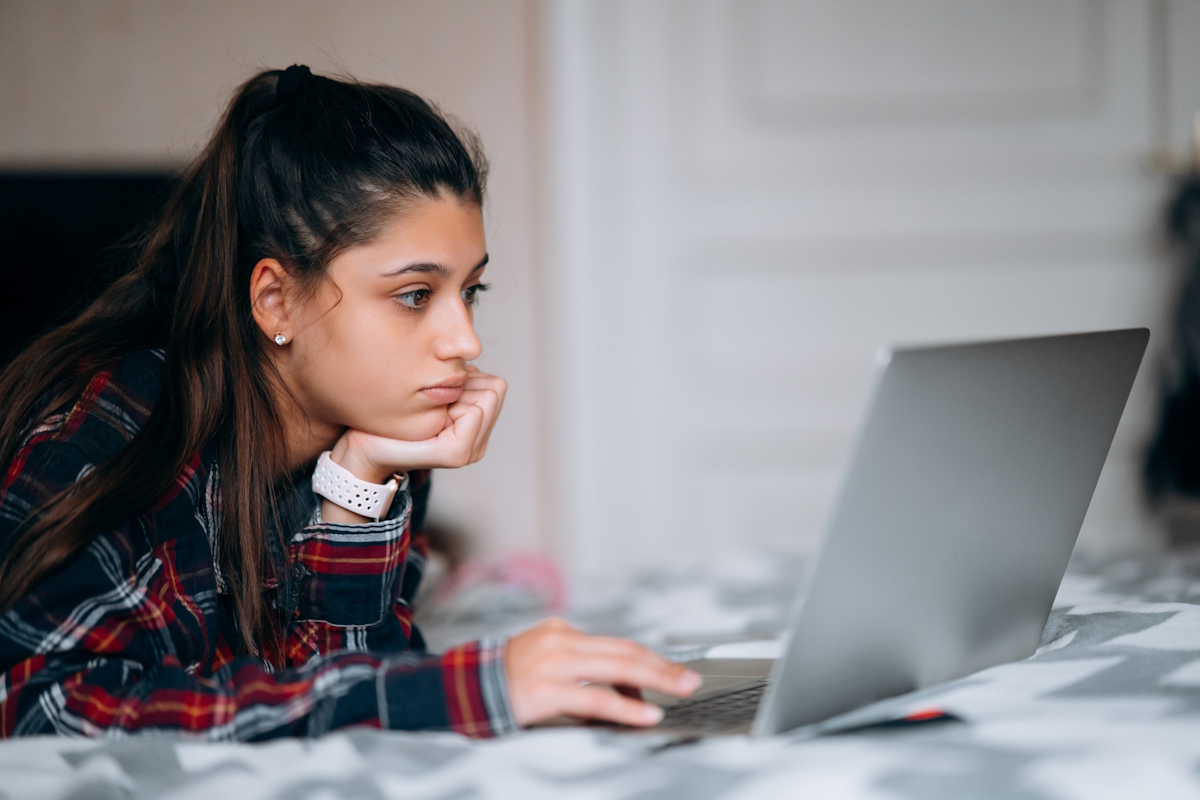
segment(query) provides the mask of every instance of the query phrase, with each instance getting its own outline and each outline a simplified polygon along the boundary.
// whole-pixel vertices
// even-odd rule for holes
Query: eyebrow
[[[380,274],[382,278],[392,278],[411,273],[432,273],[443,279],[449,278],[452,271],[443,265],[430,262],[419,262],[392,269]],[[471,271],[468,276],[472,275],[485,267],[489,260],[489,255],[485,254],[483,258]]]

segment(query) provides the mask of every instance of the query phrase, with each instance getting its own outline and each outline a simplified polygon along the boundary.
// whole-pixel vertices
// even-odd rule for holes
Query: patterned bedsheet
[[[0,743],[0,797],[21,798],[401,798],[649,798],[756,798],[789,797],[852,798],[1200,798],[1200,556],[1175,555],[1071,566],[1036,656],[864,709],[857,720],[886,719],[933,706],[944,709],[962,720],[901,727],[876,727],[832,734],[809,730],[764,740],[735,737],[669,747],[664,739],[583,728],[546,729],[476,743],[450,734],[413,734],[352,730],[312,742],[292,740],[262,745],[204,744],[161,737],[95,742],[46,738]],[[798,565],[785,557],[722,558],[719,577],[696,568],[640,575],[623,586],[598,586],[580,591],[569,617],[589,630],[635,636],[676,657],[759,657],[773,653],[791,601],[788,587]],[[434,623],[429,638],[446,645],[482,629],[514,628],[529,620],[512,618]]]

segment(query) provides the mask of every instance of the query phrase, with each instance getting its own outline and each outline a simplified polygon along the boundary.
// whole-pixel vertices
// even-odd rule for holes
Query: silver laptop
[[[1058,336],[882,351],[873,396],[821,546],[811,564],[792,623],[785,655],[771,666],[769,677],[754,680],[755,662],[692,662],[721,689],[671,705],[658,729],[696,735],[746,732],[766,736],[820,721],[876,701],[1034,654],[1150,337],[1146,328]]]

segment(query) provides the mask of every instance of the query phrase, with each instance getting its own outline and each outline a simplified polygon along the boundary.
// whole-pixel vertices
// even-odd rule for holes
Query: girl
[[[594,684],[646,687],[683,697],[695,690],[700,677],[629,641],[583,635],[559,620],[547,621],[510,639],[489,638],[436,655],[427,655],[409,610],[424,566],[422,526],[431,468],[457,468],[481,459],[505,396],[505,382],[470,365],[482,352],[471,321],[487,260],[482,223],[486,166],[474,137],[456,133],[433,107],[406,90],[331,80],[295,66],[257,75],[239,89],[210,141],[139,246],[132,267],[78,318],[38,340],[0,378],[0,736],[61,733],[94,736],[149,730],[244,740],[321,733],[355,723],[405,729],[451,729],[472,736],[492,736],[560,714],[648,726],[661,717],[659,708]]]

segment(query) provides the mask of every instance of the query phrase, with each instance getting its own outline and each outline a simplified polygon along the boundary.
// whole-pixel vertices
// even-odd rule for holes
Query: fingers
[[[463,384],[463,396],[462,401],[475,402],[473,398],[487,399],[487,414],[485,423],[480,432],[479,440],[475,447],[475,459],[482,458],[487,450],[487,440],[491,438],[493,428],[504,405],[504,398],[509,389],[508,381],[495,375],[487,374],[469,366],[466,384]],[[491,392],[491,395],[474,395],[474,392]]]
[[[499,399],[497,410],[502,406],[507,390],[507,382],[501,377],[483,373],[476,371],[469,373],[464,384],[464,390],[468,392],[487,389],[493,391]]]
[[[580,659],[577,669],[579,678],[583,680],[651,689],[673,696],[682,697],[692,694],[703,683],[700,675],[682,665],[668,660],[635,644],[641,651],[604,656],[588,656]]]
[[[468,411],[467,410],[474,404],[470,403],[466,403],[459,401],[447,407],[447,414],[449,422],[448,428]]]
[[[629,684],[643,688],[654,689],[668,695],[681,697],[691,695],[702,683],[702,679],[698,674],[679,663],[670,661],[641,645],[628,640],[606,637],[587,636],[582,638],[576,646],[579,653],[594,660],[588,662],[589,677],[585,679],[615,684]]]
[[[683,666],[669,661],[641,645],[627,640],[587,636],[560,620],[549,620],[509,639],[505,657],[511,701],[519,723],[528,724],[558,714],[569,714],[635,725],[654,725],[661,717],[661,711],[640,700],[638,689],[651,688],[675,696],[688,696],[701,684],[700,676]],[[622,688],[614,692],[606,688],[580,685],[585,683],[604,684]]]
[[[465,390],[459,403],[477,406],[483,411],[483,421],[472,443],[472,463],[482,458],[485,453],[488,439],[498,417],[502,399],[500,395],[492,388]]]
[[[451,423],[434,438],[413,442],[355,432],[357,445],[368,453],[371,462],[388,465],[390,471],[405,471],[413,469],[440,468],[457,468],[472,462],[476,444],[486,414],[482,408],[473,404],[465,404],[460,407],[451,407]]]
[[[596,683],[615,684],[651,689],[674,696],[685,696],[692,693],[700,685],[697,674],[672,662],[655,663],[661,660],[641,657],[597,657],[593,656],[580,660],[571,671],[579,679]]]
[[[561,620],[552,620],[542,624],[542,648],[556,655],[557,677],[563,680],[577,682],[583,681],[648,688],[675,696],[687,696],[696,690],[702,681],[699,675],[681,664],[670,661],[646,647],[630,640],[611,637],[590,636],[580,632]]]
[[[663,710],[657,706],[627,697],[607,689],[593,686],[585,686],[564,690],[561,702],[561,713],[588,719],[599,719],[631,726],[651,726],[660,722],[663,716]]]
[[[480,432],[486,423],[487,413],[481,405],[468,403],[451,413],[453,424],[444,430],[434,440],[430,440],[431,458],[439,461],[430,466],[448,468],[458,468],[476,461],[475,451]]]

